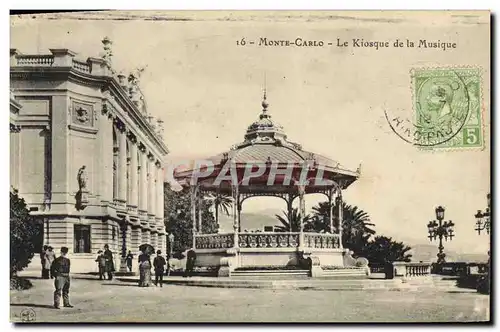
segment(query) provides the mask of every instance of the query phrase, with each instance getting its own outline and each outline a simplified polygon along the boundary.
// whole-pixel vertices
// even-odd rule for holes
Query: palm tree
[[[343,202],[342,205],[343,210],[342,233],[343,246],[352,250],[356,253],[361,252],[368,241],[375,232],[370,226],[375,226],[372,222],[371,224],[369,215],[364,211],[355,206],[351,206]],[[313,231],[317,232],[330,230],[329,220],[330,210],[330,206],[329,202],[320,202],[318,205],[312,208],[314,216],[317,220],[315,223],[312,223]],[[333,202],[333,212],[334,210],[333,223],[336,228],[338,223],[337,205]]]
[[[216,194],[215,196],[211,195],[204,199],[208,201],[209,201],[214,205],[215,211],[215,219],[218,224],[219,220],[219,210],[221,210],[225,215],[229,216],[230,214],[230,209],[232,206],[232,202],[233,202],[232,198],[226,195],[222,194]]]
[[[283,211],[284,217],[276,214],[276,218],[282,223],[282,226],[276,226],[276,229],[280,232],[300,232],[300,217],[299,212],[297,208],[294,208],[290,211]],[[304,229],[306,232],[309,227],[307,226],[311,223],[312,219],[310,215],[305,215],[303,219],[304,225]]]

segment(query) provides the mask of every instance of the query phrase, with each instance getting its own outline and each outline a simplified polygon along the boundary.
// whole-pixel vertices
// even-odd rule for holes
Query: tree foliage
[[[392,238],[383,236],[375,236],[376,232],[373,228],[375,224],[371,222],[369,215],[364,211],[355,206],[348,205],[344,201],[342,204],[343,213],[342,230],[342,243],[344,248],[348,248],[353,251],[356,256],[361,256],[365,257],[373,264],[382,264],[387,262],[400,261],[411,261],[411,256],[408,252],[412,249],[401,242],[396,242]],[[330,228],[329,222],[330,206],[329,202],[320,202],[317,206],[313,207],[313,216],[312,220],[309,224],[315,232],[329,232]],[[334,231],[338,231],[337,224],[338,226],[338,207],[333,202],[333,219]]]
[[[211,195],[207,197],[204,201],[205,201],[214,206],[215,215],[215,219],[218,224],[219,221],[219,212],[221,212],[228,216],[230,215],[230,210],[232,207],[232,198],[226,195],[220,194],[216,194],[218,195]]]
[[[192,238],[193,228],[191,216],[191,194],[189,188],[185,188],[180,191],[174,191],[169,184],[165,184],[165,203],[164,207],[165,211],[165,225],[167,232],[174,234],[174,239],[173,252],[181,252],[192,247]],[[202,218],[201,229],[202,233],[216,233],[219,228],[211,210],[213,203],[209,200],[204,200],[201,202]],[[197,211],[198,214],[198,206]]]
[[[283,211],[283,216],[275,215],[276,217],[282,224],[281,226],[276,226],[277,231],[282,232],[300,232],[300,216],[299,212],[297,208],[294,208],[290,211]],[[308,231],[308,226],[311,220],[311,216],[307,215],[303,217],[304,223],[304,231]]]
[[[10,277],[17,276],[17,272],[22,271],[31,261],[35,253],[37,240],[40,236],[40,222],[30,216],[25,200],[19,196],[17,190],[10,191]]]
[[[371,263],[376,264],[380,264],[391,263],[397,261],[403,261],[407,262],[411,261],[412,254],[407,253],[412,249],[401,242],[394,241],[391,237],[381,236],[376,236],[373,240],[368,242],[365,247],[363,251],[363,256],[367,258]]]

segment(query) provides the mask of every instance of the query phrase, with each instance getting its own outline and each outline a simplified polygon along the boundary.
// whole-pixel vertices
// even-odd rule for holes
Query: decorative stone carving
[[[88,196],[87,181],[88,183],[88,176],[85,165],[83,165],[79,170],[77,175],[77,179],[79,187],[79,191],[77,193],[75,197],[76,199],[76,207],[79,211],[80,210],[84,209],[87,205],[89,201]]]
[[[93,128],[95,123],[97,120],[97,115],[94,111],[93,105],[73,100],[71,105],[69,109],[69,113],[71,114],[71,124],[76,125],[73,129],[78,129],[78,127]]]
[[[77,107],[75,110],[75,116],[78,123],[79,121],[79,124],[88,125],[88,124],[90,120],[90,116],[88,110],[85,109],[81,107]]]
[[[85,164],[79,169],[78,173],[77,178],[79,186],[80,191],[86,191],[87,189],[87,185],[88,177]]]

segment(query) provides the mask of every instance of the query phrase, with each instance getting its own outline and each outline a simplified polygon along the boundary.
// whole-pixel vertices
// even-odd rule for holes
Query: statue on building
[[[80,191],[82,192],[86,191],[87,187],[88,175],[87,176],[86,166],[84,165],[79,169],[78,173],[77,178],[79,186]]]
[[[146,114],[146,105],[144,97],[140,88],[140,78],[145,69],[145,68],[140,67],[131,72],[128,77],[129,89],[129,96],[131,99],[141,112],[142,114]]]
[[[104,50],[102,57],[105,61],[109,69],[110,68],[111,70],[112,66],[112,57],[113,55],[111,47],[112,43],[112,42],[107,36],[103,38],[102,42]]]
[[[77,179],[79,187],[79,190],[76,195],[76,206],[78,210],[80,210],[84,209],[87,205],[89,201],[88,200],[88,190],[87,188],[88,176],[85,164],[78,170]]]

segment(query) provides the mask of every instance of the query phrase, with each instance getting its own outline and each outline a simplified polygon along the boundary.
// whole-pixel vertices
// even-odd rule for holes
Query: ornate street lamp
[[[447,241],[453,239],[454,235],[454,224],[451,220],[443,222],[445,209],[441,206],[438,206],[435,210],[436,217],[437,221],[435,220],[430,221],[427,226],[429,234],[428,238],[431,241],[439,239],[439,245],[438,247],[439,251],[437,255],[438,258],[437,263],[440,264],[444,263],[446,255],[443,251],[444,247],[442,241],[443,237]]]
[[[480,210],[479,209],[475,215],[476,221],[476,227],[475,229],[478,233],[480,235],[482,230],[486,230],[486,231],[488,235],[490,234],[491,218],[490,219],[491,213],[491,196],[489,193],[487,196],[487,205],[488,205],[484,213]]]

